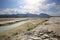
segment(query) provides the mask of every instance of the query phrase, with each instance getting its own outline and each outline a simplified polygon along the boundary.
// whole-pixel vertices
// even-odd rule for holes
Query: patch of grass
[[[34,28],[28,28],[27,31],[29,31],[33,29]]]
[[[11,35],[14,36],[18,35],[18,32],[14,33]]]
[[[45,20],[43,21],[42,22],[42,23],[47,21],[49,20]]]
[[[49,25],[51,23],[44,23],[44,25]]]
[[[27,28],[27,31],[29,31],[33,29],[35,25],[32,23],[29,22],[25,24]]]
[[[28,27],[27,31],[29,31],[35,28],[39,25],[44,23],[45,22],[49,20],[44,20],[38,19],[33,21],[31,21],[33,22],[28,24],[27,23]]]

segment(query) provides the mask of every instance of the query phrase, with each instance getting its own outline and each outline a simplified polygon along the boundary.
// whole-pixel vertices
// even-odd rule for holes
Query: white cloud
[[[47,0],[18,0],[18,3],[21,5],[17,5],[20,7],[18,8],[14,8],[12,9],[8,8],[4,10],[2,10],[1,9],[0,14],[11,14],[15,13],[13,14],[20,13],[27,13],[40,14],[42,12],[52,15],[53,14],[54,15],[58,14],[57,15],[59,14],[60,16],[60,6],[59,5],[55,5],[57,4],[53,2],[53,3],[48,4],[44,4],[44,2]],[[56,8],[57,11],[55,12],[51,11],[53,12],[49,11],[51,8]]]
[[[54,2],[50,4],[45,4],[47,5],[43,4],[46,0],[23,0],[24,4],[24,6],[20,5],[20,9],[21,7],[20,11],[24,13],[28,13],[27,12],[36,14],[40,14],[42,12],[46,13],[51,14],[51,11],[49,12],[50,9],[55,7],[56,8],[59,7],[55,4],[57,3],[54,3]],[[58,10],[60,8],[56,9]]]
[[[24,13],[28,13],[26,12],[33,13],[39,13],[40,9],[39,8],[40,4],[41,6],[42,4],[45,0],[23,0],[24,4],[24,6],[20,5],[21,9],[21,11],[22,9]]]
[[[60,16],[60,5],[55,5],[54,7],[53,5],[53,9],[55,6],[55,10],[57,11],[49,11],[45,12],[53,16]]]
[[[1,9],[0,14],[11,14],[16,13],[16,10],[12,9],[8,9],[8,8],[4,10],[2,10]]]

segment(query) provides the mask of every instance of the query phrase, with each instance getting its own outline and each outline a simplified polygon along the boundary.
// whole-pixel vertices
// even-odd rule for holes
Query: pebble
[[[40,37],[43,39],[49,38],[49,35],[45,34]]]
[[[48,39],[43,39],[46,40],[50,40]]]
[[[52,40],[59,40],[56,38],[49,38]]]
[[[35,31],[35,33],[31,32],[32,33],[29,32],[24,35],[28,35],[26,36],[21,38],[23,39],[20,40],[58,40],[58,38],[53,37],[55,34],[56,36],[56,34],[50,31],[47,31],[46,33],[45,29],[43,32],[40,32],[40,31],[36,33]],[[48,33],[47,34],[47,32],[48,32]],[[33,35],[32,36],[32,34],[33,34]]]
[[[38,40],[42,40],[42,39],[38,37],[32,36],[31,39]]]

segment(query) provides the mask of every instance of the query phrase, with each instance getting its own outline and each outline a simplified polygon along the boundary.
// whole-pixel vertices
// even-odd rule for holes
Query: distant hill
[[[42,13],[38,15],[40,16],[38,17],[47,18],[51,17],[51,16],[47,14]]]
[[[0,18],[15,18],[26,17],[38,17],[45,18],[49,18],[50,16],[50,15],[42,13],[38,14],[40,15],[28,13],[26,14],[12,14],[8,15],[10,14],[0,15]]]

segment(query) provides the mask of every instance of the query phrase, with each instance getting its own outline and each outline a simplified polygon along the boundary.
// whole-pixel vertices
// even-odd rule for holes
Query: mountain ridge
[[[10,14],[0,15],[0,18],[13,18],[16,17],[14,18],[25,17],[38,17],[45,18],[49,18],[50,16],[50,15],[43,13],[38,14],[40,15],[28,13],[26,14],[12,14],[8,15]]]

